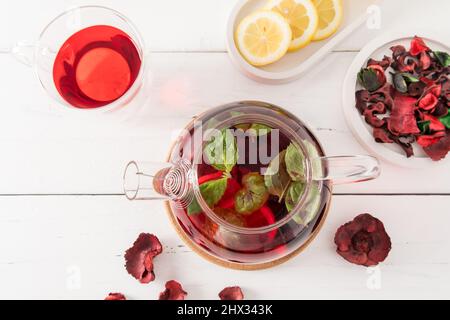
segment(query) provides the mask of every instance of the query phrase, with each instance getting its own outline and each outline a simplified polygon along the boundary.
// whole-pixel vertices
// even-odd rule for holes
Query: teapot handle
[[[317,158],[312,160],[313,176],[313,180],[320,181],[331,181],[335,184],[347,184],[372,180],[380,176],[381,172],[380,162],[375,157],[369,156],[337,156],[335,157],[325,157]]]

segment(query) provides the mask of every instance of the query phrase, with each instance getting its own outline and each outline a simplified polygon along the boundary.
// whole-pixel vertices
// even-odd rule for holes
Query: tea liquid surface
[[[61,47],[54,62],[53,75],[55,86],[62,97],[70,104],[75,107],[88,109],[101,107],[111,103],[123,96],[134,83],[139,73],[142,62],[138,51],[132,39],[124,32],[112,26],[100,25],[86,28],[72,35]]]

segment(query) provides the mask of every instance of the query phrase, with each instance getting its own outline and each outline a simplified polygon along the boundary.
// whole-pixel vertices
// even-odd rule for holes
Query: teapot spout
[[[181,160],[175,164],[169,163],[141,162],[131,161],[126,167],[123,179],[123,186],[125,195],[130,201],[139,200],[167,200],[174,201],[185,207],[189,206],[194,197],[192,189],[192,169],[190,164],[186,160]]]

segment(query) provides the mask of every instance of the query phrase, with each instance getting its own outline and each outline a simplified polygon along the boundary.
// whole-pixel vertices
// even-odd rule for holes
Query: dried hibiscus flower
[[[415,36],[411,43],[409,51],[402,45],[391,47],[392,57],[385,57],[381,60],[370,59],[367,63],[366,68],[362,68],[358,75],[359,84],[365,89],[356,91],[356,108],[372,128],[375,141],[379,143],[394,143],[402,148],[407,157],[414,156],[414,143],[424,149],[425,153],[434,161],[438,161],[446,157],[450,150],[449,142],[450,128],[450,117],[448,116],[450,108],[450,55],[444,52],[433,52],[420,37]],[[386,81],[387,71],[391,74],[391,82]]]
[[[183,289],[180,283],[176,282],[178,281],[171,280],[166,283],[165,287],[165,291],[161,292],[159,298],[159,300],[184,300],[187,294]]]
[[[375,266],[386,259],[391,249],[391,241],[389,236],[386,232],[383,223],[369,214],[361,214],[352,221],[340,227],[337,232],[335,238],[335,242],[337,246],[337,253],[351,263],[366,266]]]
[[[160,242],[156,236],[149,234],[141,233],[132,247],[126,251],[125,256],[126,264],[126,268],[129,274],[144,284],[149,283],[155,279],[155,275],[153,269],[153,259],[157,256],[162,253],[163,250]]]
[[[411,46],[410,51],[411,55],[416,56],[417,56],[422,53],[426,52],[430,50],[428,46],[425,43],[421,37],[415,36],[411,42]]]
[[[119,293],[110,293],[105,299],[105,300],[110,301],[121,301],[126,300],[126,298],[123,294]]]
[[[244,298],[243,292],[242,291],[240,287],[236,286],[232,287],[228,287],[222,290],[219,294],[219,298],[222,300],[229,300],[227,301],[236,300],[243,300]]]

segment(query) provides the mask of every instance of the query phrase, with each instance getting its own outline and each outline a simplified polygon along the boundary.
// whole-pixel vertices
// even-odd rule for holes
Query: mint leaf
[[[450,129],[450,108],[449,111],[447,115],[443,117],[442,117],[439,119],[441,123],[445,125],[447,129]]]
[[[439,51],[435,51],[434,54],[434,55],[439,62],[442,66],[446,67],[450,66],[450,56],[448,53]]]
[[[291,143],[287,149],[285,157],[286,167],[288,173],[293,181],[304,181],[305,178],[304,156],[301,152],[299,147]]]
[[[235,137],[230,129],[225,129],[220,132],[220,135],[212,137],[212,141],[207,144],[204,151],[209,162],[216,170],[227,172],[231,172],[237,162],[238,156],[238,152],[237,145]]]
[[[237,192],[235,198],[235,209],[238,213],[246,215],[250,214],[262,208],[269,198],[269,194],[265,186],[264,177],[257,173],[249,173],[242,178],[243,189]]]
[[[204,200],[208,205],[211,209],[219,202],[225,193],[227,187],[228,179],[226,178],[221,178],[221,179],[210,181],[200,185],[200,192]],[[188,210],[188,215],[194,215],[203,212],[201,207],[195,198],[194,198],[193,202],[189,205]]]
[[[304,184],[301,182],[296,181],[292,183],[289,188],[286,195],[285,204],[288,211],[289,212],[291,212],[296,206],[297,205],[300,198],[304,191]]]
[[[268,189],[269,193],[279,198],[280,204],[291,182],[291,178],[287,171],[285,159],[287,150],[283,150],[285,151],[280,152],[278,156],[273,159],[268,168],[264,176],[265,185]]]

